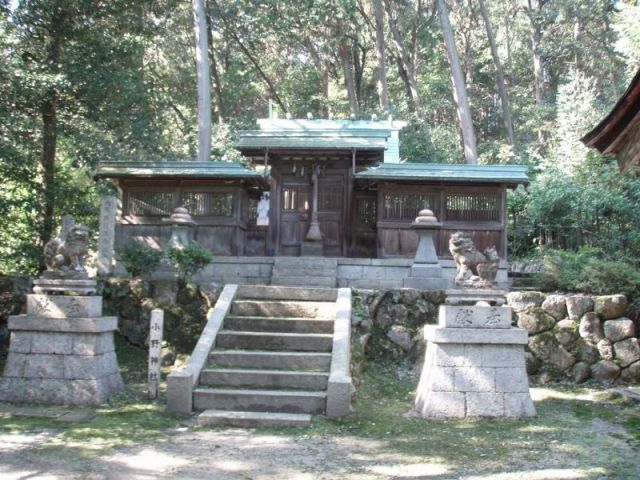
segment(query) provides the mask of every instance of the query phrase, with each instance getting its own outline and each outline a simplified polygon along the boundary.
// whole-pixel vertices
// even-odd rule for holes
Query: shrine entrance
[[[346,163],[342,165],[336,163],[306,162],[279,162],[272,167],[272,175],[275,180],[274,210],[277,217],[274,223],[277,227],[273,233],[276,247],[276,255],[297,256],[301,255],[301,246],[307,235],[312,219],[314,199],[314,178],[317,178],[317,217],[322,237],[323,255],[329,257],[337,257],[346,255],[345,220],[348,216],[350,191],[349,186],[349,169]],[[313,176],[314,168],[317,168],[317,176]]]

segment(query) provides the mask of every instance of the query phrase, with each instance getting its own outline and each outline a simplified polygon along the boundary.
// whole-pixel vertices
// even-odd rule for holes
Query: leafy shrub
[[[134,240],[127,244],[121,253],[120,258],[125,268],[134,278],[151,272],[157,268],[161,261],[163,256],[161,252],[138,240]]]
[[[201,246],[196,242],[192,242],[182,249],[170,248],[167,254],[168,259],[176,269],[180,278],[185,281],[192,277],[196,272],[203,268],[212,261],[213,255],[206,249]]]
[[[601,250],[589,247],[583,247],[576,252],[557,250],[550,250],[544,253],[544,269],[539,279],[541,289],[548,290],[559,290],[597,294],[616,293],[632,294],[640,285],[640,272],[629,262],[622,260],[612,260],[605,257]]]

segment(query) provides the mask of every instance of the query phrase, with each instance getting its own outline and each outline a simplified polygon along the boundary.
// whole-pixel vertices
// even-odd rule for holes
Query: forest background
[[[611,260],[614,273],[624,264],[635,269],[640,253],[640,180],[617,172],[615,162],[586,149],[579,141],[610,109],[640,66],[640,7],[637,1],[605,0],[269,0],[265,1],[205,0],[213,127],[211,160],[241,161],[233,147],[234,131],[255,127],[255,119],[266,117],[270,100],[280,115],[349,118],[392,117],[410,122],[401,133],[401,158],[408,162],[525,164],[530,167],[531,185],[509,196],[510,258],[547,258],[578,267],[566,289],[588,289],[573,277],[589,277],[601,271],[595,265]],[[195,159],[198,140],[193,2],[185,0],[0,0],[0,273],[35,273],[42,265],[40,251],[62,214],[71,213],[95,230],[97,226],[99,189],[90,176],[99,161]],[[469,155],[469,123],[464,124],[460,92],[452,81],[451,45],[458,53],[462,83],[469,102],[475,155]],[[636,273],[627,271],[632,287],[640,283]]]

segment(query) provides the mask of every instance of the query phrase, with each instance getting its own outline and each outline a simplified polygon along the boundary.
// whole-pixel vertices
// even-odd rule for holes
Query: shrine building
[[[434,235],[435,250],[445,264],[452,263],[447,245],[450,235],[459,230],[470,234],[479,251],[494,245],[503,261],[507,256],[507,190],[528,182],[527,167],[515,165],[481,165],[416,163],[401,163],[399,155],[399,132],[406,124],[400,121],[258,119],[258,129],[240,132],[236,147],[246,159],[246,164],[223,162],[101,162],[94,177],[108,179],[116,185],[118,194],[114,245],[116,252],[132,239],[140,239],[159,248],[169,240],[171,226],[166,221],[176,207],[185,207],[198,225],[193,230],[193,238],[214,254],[216,264],[209,273],[225,271],[219,281],[269,283],[275,259],[285,257],[321,257],[332,259],[337,266],[377,265],[407,270],[416,251],[419,235],[410,228],[419,211],[426,208],[432,210],[442,226]],[[339,286],[367,286],[366,271],[362,278],[336,282]],[[379,273],[376,287],[397,279]],[[252,265],[258,268],[242,270],[238,265]]]

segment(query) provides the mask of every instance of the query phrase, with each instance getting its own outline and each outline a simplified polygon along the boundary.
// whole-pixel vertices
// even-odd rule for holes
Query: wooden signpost
[[[157,399],[158,393],[160,378],[161,356],[161,352],[163,332],[163,323],[164,313],[162,309],[154,309],[151,313],[150,325],[149,346],[148,373],[148,390],[150,399]]]

